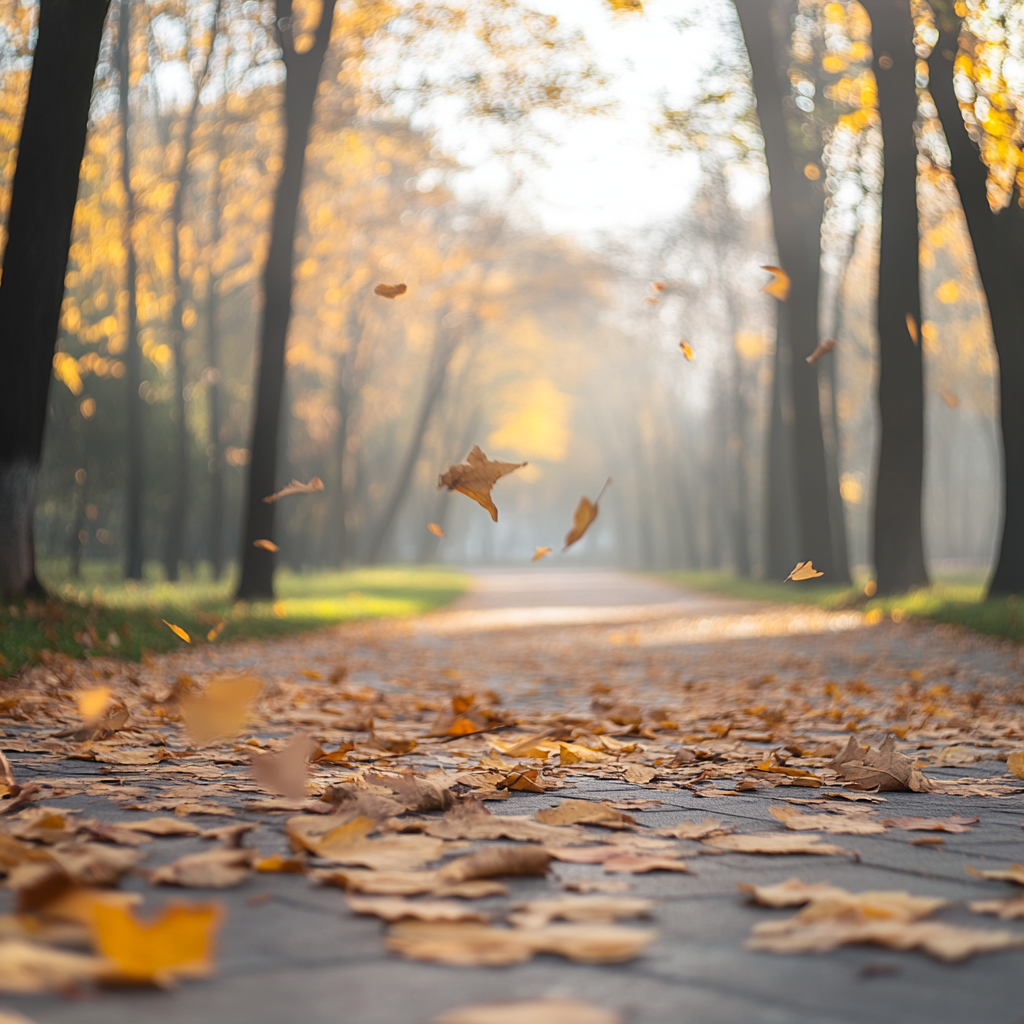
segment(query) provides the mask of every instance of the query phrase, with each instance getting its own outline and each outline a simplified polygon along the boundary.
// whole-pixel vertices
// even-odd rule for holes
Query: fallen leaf
[[[598,893],[619,893],[629,891],[632,887],[630,883],[624,881],[600,879],[577,879],[563,882],[563,888],[568,891],[578,892],[583,894]]]
[[[146,982],[165,985],[180,977],[205,977],[212,974],[215,939],[223,918],[220,904],[190,904],[170,900],[153,920],[140,921],[129,908],[105,903],[96,904],[93,909],[92,930],[97,950],[116,966],[116,980]]]
[[[286,745],[276,753],[264,753],[254,752],[251,756],[251,773],[264,789],[297,801],[306,795],[306,789],[309,759],[315,745],[308,735],[298,731],[291,737]]]
[[[37,944],[19,940],[0,941],[0,992],[7,994],[29,994],[63,989],[81,982],[93,981],[101,975],[108,965],[99,957],[61,951]]]
[[[768,811],[773,817],[783,822],[788,829],[796,831],[820,831],[835,834],[868,835],[885,833],[885,825],[879,821],[870,819],[860,814],[807,814],[792,806],[771,806]]]
[[[785,271],[778,267],[770,265],[765,265],[760,268],[769,271],[773,276],[772,281],[762,288],[762,292],[769,294],[781,301],[787,301],[790,289],[790,277]]]
[[[508,895],[508,888],[500,882],[484,879],[477,879],[460,882],[450,882],[440,879],[438,871],[404,871],[372,870],[356,868],[341,868],[313,871],[310,876],[321,884],[337,886],[349,891],[380,895],[411,895],[430,894],[440,897],[455,897],[471,899]]]
[[[174,634],[187,643],[191,643],[190,635],[185,630],[178,626],[171,623],[164,619],[161,619],[164,623]]]
[[[835,855],[847,854],[851,852],[841,847],[820,842],[820,836],[814,835],[799,836],[782,833],[760,833],[758,834],[734,834],[702,840],[703,844],[729,852],[774,855],[791,854],[812,854]]]
[[[505,838],[516,841],[548,843],[563,845],[594,841],[581,829],[546,825],[525,816],[505,816],[488,813],[456,814],[451,812],[441,821],[431,821],[426,828],[426,834],[444,839],[492,840]]]
[[[813,567],[812,561],[809,560],[805,562],[799,562],[783,582],[791,580],[796,581],[800,581],[823,576],[825,574],[816,570]]]
[[[806,362],[812,365],[816,364],[820,359],[834,350],[836,346],[836,342],[831,339],[820,341],[812,353],[806,357]]]
[[[968,903],[968,909],[975,913],[996,915],[1002,920],[1011,920],[1024,918],[1024,898],[1018,897],[1010,899],[979,901],[972,901]]]
[[[243,882],[251,871],[254,858],[254,851],[242,848],[236,849],[218,848],[204,852],[185,856],[171,863],[151,870],[148,874],[148,879],[151,884],[173,885],[191,888],[230,888]]]
[[[679,345],[679,347],[687,361],[692,361],[695,355],[694,350],[687,340],[682,340]]]
[[[323,482],[318,476],[314,476],[307,484],[295,479],[279,491],[261,499],[266,503],[272,503],[286,496],[297,494],[313,493],[325,490]]]
[[[1007,881],[1024,886],[1024,865],[1014,863],[1007,869],[990,869],[980,870],[968,865],[966,871],[975,877],[993,880]]]
[[[124,828],[158,836],[191,836],[198,835],[201,831],[198,827],[191,823],[183,821],[177,818],[163,817],[156,817],[140,821],[131,821],[119,823]]]
[[[516,846],[491,846],[448,862],[438,872],[439,879],[444,882],[461,882],[478,879],[485,879],[507,875],[543,875],[547,873],[552,856],[544,847],[532,843]]]
[[[581,824],[596,825],[611,829],[628,829],[636,824],[635,818],[615,809],[605,802],[598,803],[584,800],[566,799],[555,806],[536,811],[535,818],[542,823],[555,826]]]
[[[1024,779],[1024,751],[1017,751],[1009,754],[1007,758],[1007,768],[1011,773],[1019,778]]]
[[[550,547],[538,546],[535,551],[534,555],[531,557],[531,561],[535,562],[550,554],[552,550]]]
[[[666,871],[682,873],[689,873],[688,863],[671,856],[657,856],[637,854],[625,852],[608,858],[603,862],[603,870],[607,873],[626,873],[633,874],[648,873],[654,871]]]
[[[397,896],[369,898],[349,895],[346,899],[348,906],[356,913],[366,915],[374,915],[390,922],[408,919],[427,921],[465,921],[488,922],[492,915],[468,908],[457,902],[442,900],[413,901]]]
[[[15,781],[12,768],[8,760],[2,751],[0,751],[0,798],[5,798],[9,796],[15,797],[21,792],[21,788]]]
[[[554,920],[611,922],[620,919],[648,916],[655,905],[653,900],[608,896],[561,896],[514,904],[508,921],[517,927],[542,927]]]
[[[972,831],[971,825],[978,823],[980,819],[976,817],[965,817],[951,816],[944,819],[917,817],[888,818],[883,820],[882,825],[903,830],[918,831],[939,831],[953,833],[967,833]]]
[[[180,709],[189,733],[197,742],[204,743],[218,737],[228,737],[236,735],[248,722],[250,705],[261,692],[263,684],[260,678],[249,675],[221,675],[211,678],[202,694],[184,696],[180,702]]]
[[[455,966],[498,966],[523,963],[540,953],[557,954],[579,963],[620,963],[634,958],[655,939],[655,933],[611,925],[577,924],[550,925],[544,928],[504,929],[469,923],[425,922],[404,922],[391,927],[385,941],[386,947],[408,958],[443,963]]]
[[[623,774],[624,780],[633,784],[645,785],[657,776],[657,770],[644,765],[634,764],[630,764],[626,768]]]
[[[473,1005],[446,1012],[434,1018],[432,1024],[602,1024],[622,1024],[622,1017],[615,1012],[574,999],[560,998],[543,998],[510,1002]]]
[[[914,345],[917,346],[919,342],[919,334],[916,318],[909,312],[905,314],[905,319],[907,331]]]
[[[339,825],[334,824],[330,817],[310,816],[299,816],[286,821],[285,832],[295,849],[304,849],[340,864],[365,866],[379,870],[405,870],[415,868],[441,857],[444,850],[444,841],[422,835],[392,835],[370,840],[369,835],[376,823],[372,820],[361,815]]]
[[[674,826],[652,830],[656,835],[680,839],[700,840],[727,834],[733,831],[734,826],[723,826],[718,820],[711,818],[706,818],[699,824],[688,821],[684,821]]]
[[[393,299],[407,292],[407,285],[403,283],[391,285],[381,283],[375,286],[374,290],[374,294],[389,299]]]
[[[255,871],[260,873],[305,874],[307,869],[304,861],[296,857],[285,857],[280,854],[275,854],[268,857],[255,860],[252,865]]]
[[[739,891],[749,894],[753,903],[767,907],[780,908],[806,905],[816,898],[835,895],[844,891],[826,882],[816,883],[806,883],[796,878],[790,878],[783,882],[760,886],[747,883],[738,883]]]
[[[430,522],[427,528],[432,534],[441,539],[445,538],[444,529],[436,523]]]
[[[474,445],[465,463],[451,465],[447,471],[438,477],[438,488],[447,487],[449,491],[456,490],[466,495],[474,500],[489,512],[493,521],[498,522],[498,511],[490,497],[491,491],[498,480],[517,469],[527,465],[527,463],[512,463],[489,460],[479,446]]]
[[[612,481],[608,478],[596,499],[592,502],[585,496],[581,498],[574,513],[573,527],[566,536],[563,551],[568,549],[582,537],[599,514],[599,502],[605,491]]]
[[[273,541],[266,539],[258,539],[253,542],[253,546],[270,552],[276,552],[280,550],[278,546]]]
[[[861,744],[851,735],[846,748],[825,767],[835,770],[840,778],[856,788],[886,791],[900,791],[927,792],[933,788],[930,780],[914,767],[910,759],[896,750],[894,735],[888,734],[877,750]]]

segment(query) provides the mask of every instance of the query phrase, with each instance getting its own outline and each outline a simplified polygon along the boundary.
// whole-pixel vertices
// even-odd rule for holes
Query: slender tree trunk
[[[974,142],[969,138],[953,85],[953,66],[958,52],[961,20],[951,3],[935,0],[933,6],[940,35],[929,59],[930,89],[951,153],[951,167],[974,248],[980,280],[985,291],[1000,369],[1000,420],[1003,454],[1004,494],[1002,533],[999,555],[989,592],[996,594],[1024,593],[1024,400],[1024,238],[1024,216],[1017,192],[1003,210],[992,211],[987,198],[987,169]]]
[[[748,520],[748,507],[749,499],[747,483],[744,402],[742,391],[742,375],[741,359],[735,343],[739,324],[736,315],[737,304],[727,288],[725,294],[728,307],[728,317],[730,332],[729,346],[730,350],[727,386],[729,423],[727,430],[728,461],[732,477],[732,502],[731,529],[733,536],[734,570],[739,578],[750,578],[752,574]]]
[[[33,522],[53,357],[57,338],[81,163],[84,153],[95,68],[109,0],[40,0],[38,34],[11,196],[0,293],[0,361],[7,387],[0,405],[0,594],[5,599],[43,592],[35,573]]]
[[[798,560],[802,560],[797,536],[796,511],[794,503],[795,487],[793,481],[793,412],[789,394],[789,371],[790,355],[784,326],[786,309],[780,304],[777,309],[778,322],[774,355],[765,485],[766,497],[766,525],[764,571],[769,579],[784,579]]]
[[[143,532],[144,456],[143,418],[144,402],[140,393],[142,373],[137,306],[137,259],[134,239],[135,195],[131,182],[130,123],[130,43],[131,39],[130,0],[120,0],[119,11],[117,60],[119,83],[119,106],[121,118],[121,183],[126,197],[124,243],[127,256],[125,285],[127,294],[125,363],[126,379],[127,473],[125,511],[126,534],[125,545],[125,575],[127,579],[142,580],[144,568],[144,536]]]
[[[913,41],[914,27],[909,0],[863,0],[872,22],[873,67],[878,89],[878,106],[882,129],[884,168],[881,202],[882,213],[878,278],[877,325],[879,340],[879,386],[880,439],[875,500],[874,555],[878,593],[888,594],[928,584],[923,551],[921,512],[924,453],[924,410],[922,353],[918,335],[920,322],[919,247],[915,122],[917,109],[916,56]]]
[[[330,40],[336,0],[323,0],[319,25],[313,46],[302,54],[295,52],[292,36],[292,0],[276,0],[276,10],[286,73],[284,105],[286,134],[283,169],[276,190],[269,251],[263,279],[264,300],[259,349],[259,364],[250,461],[247,479],[244,526],[240,553],[241,573],[238,598],[273,598],[274,555],[253,545],[257,539],[273,539],[275,504],[262,501],[275,490],[285,376],[285,354],[294,281],[293,268],[294,246],[306,150],[321,70]]]
[[[824,205],[824,191],[807,179],[790,145],[783,107],[783,96],[777,64],[770,4],[764,0],[734,0],[751,66],[753,87],[763,139],[770,183],[770,198],[777,251],[791,282],[785,317],[791,360],[794,456],[793,461],[800,559],[812,559],[829,583],[845,582],[849,579],[848,567],[839,563],[833,550],[829,513],[826,460],[820,413],[816,369],[804,360],[818,346],[818,312],[820,268],[820,228]]]
[[[214,579],[220,579],[224,568],[224,452],[219,382],[220,380],[218,318],[219,297],[217,291],[218,279],[211,271],[208,281],[208,292],[205,306],[207,363],[210,370],[207,397],[212,453],[209,458],[208,464],[210,503],[209,509],[210,557]]]

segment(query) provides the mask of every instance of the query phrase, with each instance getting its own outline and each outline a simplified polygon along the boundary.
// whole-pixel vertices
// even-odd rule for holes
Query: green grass
[[[808,604],[831,610],[855,608],[875,617],[890,617],[897,621],[908,619],[923,619],[959,625],[979,632],[1019,641],[1024,640],[1024,611],[1015,596],[985,599],[985,578],[979,574],[940,574],[933,586],[890,597],[868,597],[864,591],[866,578],[851,587],[830,586],[821,584],[783,583],[739,579],[726,572],[678,571],[659,575],[680,585],[749,600]]]
[[[185,645],[161,620],[166,620],[186,630],[194,644],[207,643],[209,631],[221,628],[213,642],[280,636],[350,620],[415,615],[446,604],[466,591],[469,579],[459,571],[438,567],[379,567],[301,575],[282,570],[276,577],[276,602],[232,602],[233,585],[229,581],[215,582],[200,575],[174,584],[149,579],[137,585],[114,580],[110,568],[100,564],[84,567],[82,582],[55,582],[60,566],[43,566],[43,575],[52,595],[50,600],[20,602],[0,610],[0,676],[12,673],[27,662],[38,663],[47,650],[84,658],[94,653],[140,661],[146,652],[164,652]]]

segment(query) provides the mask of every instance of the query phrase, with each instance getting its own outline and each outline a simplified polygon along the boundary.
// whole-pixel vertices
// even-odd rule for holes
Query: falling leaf
[[[97,904],[93,909],[92,930],[97,950],[116,966],[118,980],[148,982],[164,985],[179,977],[205,977],[212,974],[215,939],[223,918],[221,906],[215,903],[197,904],[169,901],[155,919],[140,922],[128,908],[104,903]]]
[[[948,390],[944,389],[939,393],[944,403],[951,409],[957,408],[961,403],[959,396]]]
[[[836,341],[829,339],[820,342],[812,353],[806,357],[806,362],[811,365],[816,364],[821,358],[830,353],[836,348]]]
[[[965,817],[951,816],[944,819],[917,817],[887,818],[881,823],[889,827],[912,831],[939,831],[953,833],[967,833],[972,831],[971,825],[978,823],[980,819],[976,817]]]
[[[187,643],[192,643],[189,634],[182,628],[167,621],[162,619],[164,623],[174,634]]]
[[[884,823],[867,818],[860,814],[833,815],[829,814],[807,814],[792,806],[773,806],[768,809],[771,815],[785,824],[788,829],[795,831],[819,831],[836,834],[866,835],[885,833]]]
[[[266,539],[259,539],[253,542],[253,546],[270,552],[276,552],[280,550],[278,546],[273,541]]]
[[[542,546],[538,546],[535,551],[531,559],[532,562],[536,562],[551,553],[552,549],[550,547]]]
[[[902,791],[925,792],[931,791],[932,785],[928,778],[915,768],[912,761],[895,749],[895,738],[889,733],[877,750],[859,744],[852,735],[845,749],[826,766],[837,772],[841,779],[851,784],[854,788],[887,791]]]
[[[917,346],[919,342],[919,337],[917,321],[913,314],[909,313],[905,313],[905,319],[907,331],[914,345]]]
[[[785,271],[778,267],[770,265],[764,265],[760,268],[769,271],[773,276],[773,280],[768,284],[762,288],[762,292],[769,294],[783,302],[787,300],[790,290],[790,277]]]
[[[306,796],[306,788],[309,758],[314,749],[315,745],[308,735],[298,731],[278,753],[262,753],[256,752],[252,754],[251,772],[255,778],[265,789],[296,801]]]
[[[427,528],[432,534],[441,539],[445,539],[445,533],[441,526],[436,523],[430,522]]]
[[[656,904],[651,900],[625,897],[603,896],[560,896],[515,904],[508,920],[517,927],[542,927],[554,920],[611,922],[620,919],[648,916]]]
[[[687,361],[692,361],[695,355],[694,350],[687,340],[684,339],[680,342],[679,347]]]
[[[407,292],[407,285],[403,283],[391,285],[381,283],[375,286],[374,290],[374,294],[388,299],[392,299]]]
[[[490,497],[491,491],[498,480],[517,469],[526,466],[527,462],[515,463],[491,461],[479,447],[474,445],[467,458],[466,462],[450,466],[448,470],[438,478],[438,488],[447,487],[449,491],[456,490],[466,495],[474,500],[489,512],[493,521],[498,522],[498,511]]]
[[[602,826],[611,829],[627,829],[636,825],[636,818],[617,810],[604,802],[598,803],[586,800],[566,799],[555,806],[537,811],[535,816],[538,821],[550,825],[562,825],[585,824]]]
[[[258,677],[246,675],[222,675],[211,678],[202,694],[183,697],[180,702],[180,709],[189,733],[197,742],[204,743],[216,737],[236,735],[249,720],[249,707],[262,690],[263,682]]]
[[[634,958],[655,939],[655,933],[611,925],[579,924],[550,925],[544,928],[504,929],[469,923],[427,922],[403,922],[392,927],[384,941],[388,948],[408,958],[442,963],[457,966],[499,966],[523,963],[540,953],[556,954],[581,963],[620,963]]]
[[[207,641],[212,643],[221,635],[227,624],[227,620],[223,620],[207,632]]]
[[[783,582],[791,580],[796,581],[800,581],[823,576],[823,572],[816,571],[813,567],[812,561],[809,560],[805,562],[799,562]]]
[[[446,1012],[434,1018],[432,1024],[609,1024],[622,1024],[622,1017],[615,1012],[574,999],[562,998],[543,998],[510,1002],[473,1005]],[[619,3],[638,3],[638,0],[610,0]]]
[[[286,496],[297,494],[314,493],[324,490],[324,483],[318,476],[314,476],[307,484],[293,478],[290,483],[279,491],[261,499],[266,503],[272,503]]]
[[[95,687],[76,693],[76,698],[78,705],[79,715],[88,722],[100,718],[110,702],[113,692],[109,687]],[[178,627],[170,627],[178,634]],[[186,633],[183,639],[189,639]]]
[[[0,941],[0,994],[26,994],[65,989],[78,983],[94,980],[102,974],[108,965],[101,958],[56,950],[45,946],[19,940]]]
[[[151,884],[174,885],[191,888],[229,888],[239,884],[250,874],[254,857],[253,850],[216,848],[202,853],[189,855],[150,871],[148,877]]]
[[[1015,863],[1006,869],[990,869],[980,870],[968,865],[966,869],[968,873],[975,877],[992,880],[1007,881],[1024,886],[1024,865]]]
[[[390,922],[409,919],[425,921],[464,921],[487,922],[492,918],[490,914],[478,911],[456,902],[444,900],[411,901],[405,898],[393,896],[370,898],[349,895],[346,899],[348,906],[356,913],[366,915],[374,915]]]
[[[579,540],[587,531],[589,527],[597,517],[599,512],[599,502],[605,491],[612,481],[609,477],[597,497],[592,503],[586,496],[582,497],[575,511],[573,527],[566,536],[563,551],[567,549]]]
[[[784,833],[761,833],[757,834],[732,834],[701,841],[714,848],[732,852],[773,855],[782,854],[808,854],[841,855],[851,852],[844,848],[820,842],[820,837],[816,835],[801,836]]]

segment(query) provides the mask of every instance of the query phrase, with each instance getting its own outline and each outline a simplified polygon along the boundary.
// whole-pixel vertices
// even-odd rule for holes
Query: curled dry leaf
[[[855,788],[885,791],[900,791],[929,792],[933,788],[928,778],[915,768],[911,760],[896,750],[894,736],[889,733],[877,750],[861,744],[851,735],[846,748],[826,766],[837,772],[840,778]]]
[[[291,818],[286,823],[285,830],[294,849],[303,849],[340,864],[363,866],[380,870],[409,870],[440,858],[445,850],[443,841],[422,835],[390,835],[377,839],[369,839],[376,822],[362,815],[337,825],[331,817],[309,815]]]
[[[554,920],[611,922],[619,919],[649,916],[656,904],[650,900],[626,897],[604,896],[562,896],[514,904],[509,920],[515,927],[542,927]]]
[[[173,885],[191,888],[229,888],[240,884],[250,873],[255,856],[254,851],[242,848],[218,848],[201,853],[185,856],[173,862],[150,871],[147,877],[151,884]]]
[[[430,522],[427,527],[429,531],[435,536],[441,539],[445,539],[445,533],[441,526],[436,523]]]
[[[574,999],[549,998],[469,1006],[447,1012],[435,1018],[432,1024],[534,1024],[622,1024],[622,1017],[613,1011]]]
[[[131,821],[120,823],[121,827],[156,836],[191,836],[200,834],[201,830],[193,824],[177,818],[165,817],[155,817],[139,821]]]
[[[672,856],[645,855],[625,852],[620,853],[604,861],[603,868],[606,873],[626,873],[633,874],[648,873],[654,871],[666,871],[682,873],[688,873],[689,869],[687,863]]]
[[[967,872],[977,878],[1012,882],[1018,885],[1024,886],[1024,865],[1014,863],[1007,869],[988,869],[982,870],[976,869],[972,866],[967,866]]]
[[[687,361],[692,361],[695,355],[694,350],[687,340],[684,339],[680,342],[679,347]]]
[[[369,898],[349,895],[346,899],[348,906],[357,914],[374,915],[390,922],[408,919],[427,921],[464,921],[489,922],[491,915],[471,909],[460,903],[437,899],[433,900],[413,901],[397,896]]]
[[[537,820],[545,824],[556,826],[582,824],[594,825],[616,830],[629,829],[636,825],[636,818],[617,810],[606,802],[597,803],[592,801],[573,799],[565,799],[554,807],[541,809],[534,814]]]
[[[812,353],[806,357],[806,362],[812,365],[816,364],[821,358],[830,353],[836,348],[836,341],[829,339],[820,342]]]
[[[190,635],[181,627],[171,623],[164,619],[160,619],[174,634],[187,643],[191,643]]]
[[[437,874],[443,882],[460,882],[477,879],[484,879],[507,875],[543,875],[547,873],[552,856],[544,847],[532,843],[516,846],[491,846],[448,862]]]
[[[581,963],[619,963],[632,959],[654,940],[655,933],[611,925],[577,924],[551,925],[543,928],[501,929],[477,924],[451,923],[406,922],[395,925],[387,935],[386,946],[408,958],[444,963],[456,966],[498,966],[523,963],[540,953],[552,953]]]
[[[381,283],[376,285],[374,289],[374,294],[388,299],[393,299],[407,292],[407,285],[402,283],[391,285]]]
[[[968,903],[968,909],[974,913],[995,915],[1002,920],[1011,920],[1024,918],[1024,898],[1019,897],[1011,899],[972,901]]]
[[[972,831],[971,825],[978,823],[980,819],[976,817],[965,817],[951,816],[943,819],[915,817],[888,818],[883,820],[882,824],[888,827],[904,830],[915,831],[937,831],[953,833],[967,833]]]
[[[574,513],[573,527],[566,536],[563,551],[566,550],[582,538],[599,514],[599,502],[612,480],[608,478],[596,499],[592,502],[585,496],[581,498]]]
[[[302,732],[296,732],[282,749],[275,753],[265,753],[253,752],[250,772],[263,788],[293,800],[298,800],[305,797],[309,759],[316,746],[308,735]]]
[[[531,562],[536,562],[543,558],[547,555],[551,553],[552,549],[550,547],[542,546],[538,546],[531,558]]]
[[[773,855],[802,854],[842,855],[851,852],[841,847],[820,842],[820,836],[814,835],[801,836],[782,833],[758,833],[760,834],[729,835],[703,840],[705,844],[714,848],[729,852]]]
[[[805,562],[799,562],[783,582],[792,581],[801,581],[813,578],[821,577],[825,574],[814,569],[812,561],[809,560]]]
[[[140,921],[129,908],[104,902],[94,905],[91,926],[96,949],[116,967],[115,980],[165,985],[180,977],[205,977],[213,973],[216,936],[223,918],[221,906],[215,903],[197,904],[169,901],[153,920]]]
[[[908,334],[915,346],[919,344],[919,334],[917,321],[913,314],[909,313],[905,313],[905,321]]]
[[[1019,778],[1024,779],[1024,751],[1017,751],[1009,754],[1007,758],[1007,767],[1008,771]]]
[[[770,272],[774,278],[762,288],[762,292],[770,295],[781,301],[787,301],[791,284],[789,275],[781,268],[770,265],[764,265],[760,268]]]
[[[499,479],[528,463],[512,463],[490,460],[478,446],[474,445],[465,463],[451,465],[447,471],[438,477],[438,488],[447,487],[449,491],[455,490],[466,495],[474,500],[489,512],[493,521],[498,522],[498,511],[491,498],[491,490]]]
[[[724,826],[717,819],[706,817],[699,824],[688,821],[684,821],[674,826],[652,830],[656,835],[679,839],[701,840],[728,834],[734,831],[734,826]]]
[[[258,539],[253,542],[253,546],[273,553],[280,550],[278,546],[272,541],[268,539]]]
[[[272,503],[284,497],[296,494],[314,493],[325,490],[323,482],[318,476],[314,476],[307,484],[295,479],[279,491],[267,496],[262,499],[264,503]]]
[[[250,706],[260,693],[263,685],[262,680],[253,675],[219,675],[211,678],[202,694],[183,696],[180,701],[180,709],[189,733],[197,742],[204,743],[218,737],[230,737],[235,735],[249,722]]]
[[[372,870],[356,868],[344,868],[312,871],[310,876],[320,884],[340,887],[348,891],[379,895],[407,896],[429,894],[439,897],[454,897],[470,899],[508,895],[508,888],[499,882],[481,879],[458,882],[451,882],[440,879],[438,871],[406,871]]]
[[[865,835],[885,833],[885,825],[881,822],[869,818],[862,814],[808,814],[801,811],[796,807],[788,805],[770,807],[769,812],[773,817],[783,822],[788,829],[795,831],[820,831],[835,834]]]
[[[7,994],[30,994],[62,989],[80,983],[96,980],[108,966],[103,958],[61,951],[33,943],[17,940],[0,941],[0,992]]]
[[[749,893],[752,902],[765,907],[780,908],[802,906],[817,898],[834,895],[844,891],[826,882],[818,883],[806,883],[796,878],[790,878],[783,882],[760,886],[747,883],[738,883],[739,892]]]

